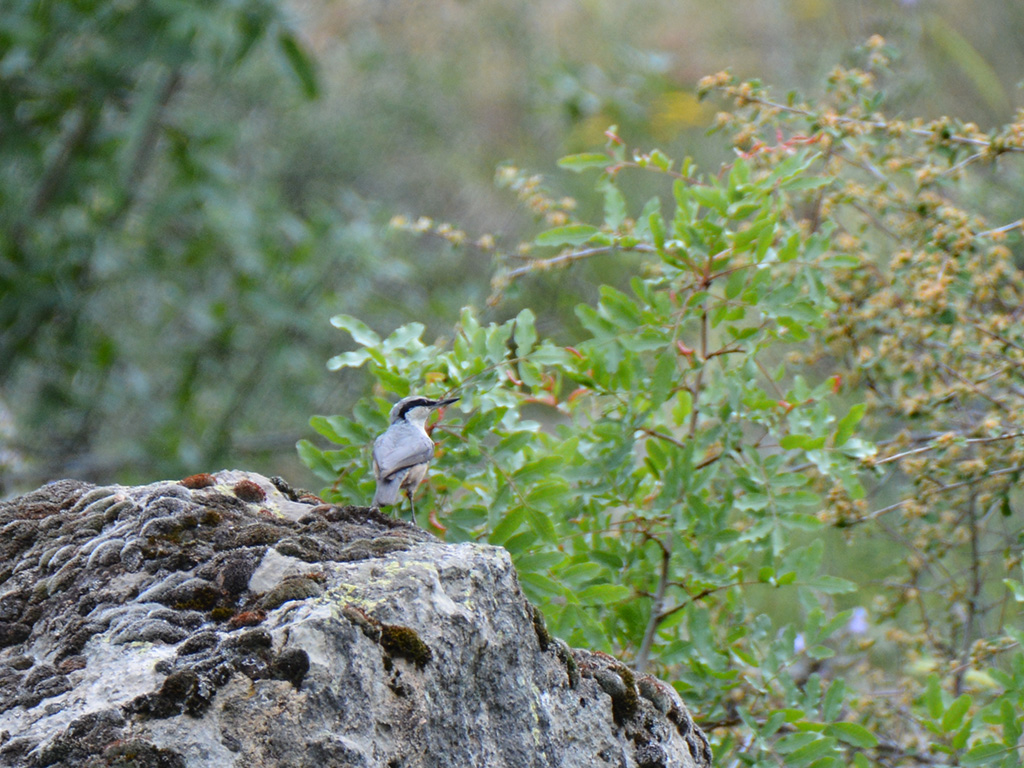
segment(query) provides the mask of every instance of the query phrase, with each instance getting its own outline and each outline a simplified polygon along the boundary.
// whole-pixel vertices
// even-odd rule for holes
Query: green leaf
[[[669,398],[671,389],[679,377],[675,356],[670,354],[660,355],[655,367],[654,373],[651,378],[650,398],[653,405],[660,406]]]
[[[562,478],[555,477],[550,479],[536,483],[531,487],[526,495],[527,502],[532,505],[551,508],[565,499],[570,489]]]
[[[542,366],[565,366],[569,364],[571,357],[570,353],[566,350],[548,343],[544,343],[536,349],[531,352],[530,357],[531,361]]]
[[[782,190],[792,192],[806,191],[818,189],[827,185],[833,181],[829,178],[812,176],[805,176],[801,177],[796,177],[783,182],[778,186]]]
[[[514,508],[504,515],[500,522],[496,525],[488,537],[488,542],[495,545],[501,545],[507,541],[521,526],[525,519],[525,510],[522,508]]]
[[[849,721],[829,724],[825,729],[825,734],[832,736],[843,742],[862,749],[869,749],[878,745],[877,737],[861,725]]]
[[[820,740],[820,735],[810,732],[799,732],[786,735],[779,739],[775,744],[775,749],[781,754],[788,754]]]
[[[341,416],[324,417],[320,416],[315,416],[310,419],[310,424],[318,433],[335,443],[347,446],[351,445],[362,446],[368,444],[374,435],[363,424]]]
[[[341,314],[331,317],[330,322],[335,327],[349,332],[354,341],[364,346],[378,346],[381,342],[380,336],[361,320],[352,316],[344,314]]]
[[[759,734],[762,738],[766,738],[776,733],[779,729],[786,721],[786,716],[784,712],[778,711],[773,712],[759,729]]]
[[[814,450],[822,448],[825,443],[825,437],[815,437],[804,435],[791,434],[783,437],[779,440],[780,447],[789,450],[799,449],[806,450]]]
[[[957,732],[949,742],[950,746],[955,750],[961,750],[965,748],[973,731],[974,723],[972,719],[967,718],[964,723],[963,727]]]
[[[845,268],[850,269],[856,267],[862,263],[862,259],[855,256],[842,254],[831,255],[819,262],[823,267],[830,268]]]
[[[832,738],[821,738],[816,734],[808,734],[814,736],[815,740],[789,753],[785,761],[786,766],[800,766],[807,765],[816,760],[834,751],[836,747],[836,741]]]
[[[529,462],[521,467],[513,473],[513,477],[516,481],[517,485],[529,484],[537,480],[546,479],[564,464],[562,457],[551,455],[547,455]]]
[[[588,556],[593,560],[613,570],[617,570],[623,567],[623,561],[621,557],[613,553],[599,550],[595,550],[588,553]]]
[[[749,183],[750,177],[750,164],[740,156],[734,162],[728,178],[729,184],[729,189],[731,193],[737,193],[740,189]]]
[[[747,278],[747,270],[737,269],[730,274],[726,282],[725,293],[726,298],[731,300],[739,296],[745,286]]]
[[[605,570],[598,562],[584,562],[580,563],[576,563],[563,569],[559,575],[566,584],[578,584],[587,581],[593,580],[605,574]]]
[[[648,221],[652,238],[655,245],[659,252],[663,252],[665,248],[665,241],[666,237],[664,221],[659,211],[649,214]]]
[[[538,235],[535,241],[537,245],[544,246],[570,245],[574,246],[584,244],[601,231],[592,225],[574,224],[554,228]]]
[[[775,182],[779,182],[798,177],[802,175],[813,163],[816,159],[817,155],[801,151],[792,155],[775,167],[770,176]]]
[[[558,539],[554,525],[548,515],[531,507],[527,507],[525,512],[527,520],[532,529],[544,540],[553,543],[557,543]]]
[[[336,479],[337,475],[329,461],[327,460],[322,451],[308,440],[302,439],[297,442],[296,447],[301,460],[308,467],[319,477],[323,480],[330,482]]]
[[[729,206],[727,210],[728,218],[733,221],[741,221],[756,212],[763,210],[763,204],[758,200],[742,200]],[[734,246],[737,251],[743,251],[759,234],[760,229],[751,227],[736,234]]]
[[[424,324],[417,322],[412,322],[401,326],[394,331],[384,340],[383,344],[388,350],[401,349],[406,349],[415,342],[419,341],[425,329]]]
[[[532,552],[536,551],[538,537],[531,529],[517,533],[510,537],[501,545],[514,556],[518,556],[523,553]]]
[[[866,411],[866,403],[860,403],[852,406],[846,415],[838,423],[833,442],[834,447],[839,447],[847,443],[852,436],[856,427],[863,417]]]
[[[604,223],[613,230],[618,230],[621,226],[626,217],[626,202],[621,192],[612,180],[606,176],[597,187],[604,195]]]
[[[800,236],[800,232],[793,232],[787,239],[785,243],[778,253],[779,261],[784,263],[795,259],[799,254]]]
[[[535,326],[535,315],[529,308],[525,308],[518,313],[515,319],[514,326],[514,338],[517,348],[517,355],[521,357],[530,354],[537,339],[537,334]]]
[[[627,598],[633,593],[627,586],[612,584],[598,584],[586,588],[578,593],[579,601],[585,605],[600,604],[604,604],[621,601]]]
[[[311,100],[319,95],[318,79],[314,62],[291,32],[281,31],[278,36],[278,44],[292,70],[298,80],[304,95]]]
[[[690,194],[703,206],[724,216],[727,214],[728,204],[724,191],[715,187],[698,185],[689,187]]]
[[[683,389],[676,394],[675,403],[672,408],[672,415],[673,421],[676,426],[682,426],[685,421],[692,413],[693,403],[693,397],[689,390]]]
[[[356,368],[360,367],[368,360],[373,357],[367,349],[360,349],[339,354],[329,359],[327,363],[328,370],[335,371],[344,368]]]
[[[619,331],[612,322],[598,313],[594,308],[586,304],[580,304],[575,307],[575,313],[581,323],[595,338],[600,339],[611,336],[615,336]]]
[[[566,554],[559,552],[542,552],[538,553],[525,554],[514,559],[515,564],[518,571],[522,572],[546,570],[557,566],[566,559]]]
[[[507,435],[498,443],[497,452],[513,454],[517,453],[532,441],[535,437],[534,432],[524,431],[518,431]]]
[[[955,731],[960,728],[964,717],[972,703],[972,697],[967,694],[961,694],[949,707],[943,716],[941,723],[942,729],[947,732]]]
[[[827,594],[844,594],[856,591],[857,585],[851,581],[839,577],[829,576],[818,576],[806,581],[806,585],[811,587],[820,592]]]
[[[836,679],[830,686],[823,699],[822,708],[822,718],[826,721],[833,721],[839,716],[845,696],[846,685],[842,679]]]
[[[848,624],[854,612],[850,610],[840,612],[821,625],[816,636],[823,639],[829,637],[841,628]]]
[[[834,657],[837,653],[832,649],[823,645],[817,645],[809,648],[806,651],[807,656],[813,660],[818,661]]]
[[[1011,747],[1015,747],[1024,731],[1021,720],[1018,713],[1011,702],[1004,698],[1000,702],[1000,715],[1003,732],[1003,743]]]
[[[335,443],[340,444],[345,442],[345,438],[341,436],[333,423],[328,417],[318,416],[312,416],[309,422],[313,429],[323,436]]]
[[[581,153],[563,157],[557,161],[557,165],[562,168],[576,173],[592,168],[604,168],[614,163],[607,154],[593,153]]]
[[[660,170],[666,172],[670,170],[673,163],[674,162],[659,149],[653,149],[649,155],[649,163]]]
[[[608,317],[620,327],[627,330],[633,329],[641,323],[641,316],[638,306],[627,295],[607,285],[600,285],[601,305]]]
[[[794,341],[803,341],[809,338],[810,335],[804,326],[789,316],[780,316],[776,318],[776,322],[789,332],[785,337]]]
[[[508,359],[511,351],[509,342],[512,335],[512,329],[508,324],[500,326],[490,326],[482,331],[485,339],[486,357],[488,362],[495,365],[500,364]],[[459,356],[464,359],[471,353],[460,351]]]
[[[1015,580],[1009,579],[1004,579],[1003,583],[1011,592],[1015,601],[1019,603],[1024,602],[1024,584]]]
[[[997,762],[1007,755],[1010,751],[1004,745],[992,742],[977,745],[968,751],[960,760],[960,765],[966,768]]]
[[[943,714],[944,708],[938,675],[933,674],[928,677],[924,696],[924,700],[928,710],[929,715],[931,719],[936,720]]]
[[[519,574],[520,582],[533,588],[541,593],[546,593],[550,595],[563,595],[566,591],[561,585],[548,577],[535,572],[527,572]]]

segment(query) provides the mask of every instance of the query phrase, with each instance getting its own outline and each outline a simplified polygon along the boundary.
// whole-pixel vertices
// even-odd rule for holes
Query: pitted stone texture
[[[441,543],[425,532],[367,509],[301,503],[258,474],[218,472],[194,490],[176,483],[98,488],[65,480],[0,506],[0,766],[171,766],[175,768],[302,766],[432,767],[633,766],[705,768],[711,764],[707,742],[672,687],[646,675],[637,679],[613,657],[571,649],[549,636],[523,595],[507,552],[491,546]]]

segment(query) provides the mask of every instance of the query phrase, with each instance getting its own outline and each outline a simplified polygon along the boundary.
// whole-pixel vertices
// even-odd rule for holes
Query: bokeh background
[[[470,234],[513,244],[533,227],[533,216],[493,180],[502,162],[542,173],[549,189],[595,206],[578,178],[557,171],[557,157],[599,146],[612,124],[632,147],[658,147],[712,169],[724,160],[726,143],[708,134],[716,109],[693,94],[698,78],[724,68],[770,83],[779,95],[792,90],[813,94],[829,71],[873,34],[881,34],[900,51],[887,95],[890,114],[969,118],[984,129],[1007,122],[1020,104],[1024,61],[1024,6],[1017,0],[473,0],[166,0],[7,0],[0,15],[0,498],[66,476],[101,482],[147,482],[230,466],[281,475],[314,489],[318,482],[297,460],[295,442],[311,435],[310,415],[344,411],[368,386],[359,373],[328,373],[324,363],[350,341],[327,322],[334,313],[356,314],[381,333],[411,319],[427,323],[428,336],[449,333],[460,307],[473,303],[494,320],[508,319],[524,306],[539,308],[541,331],[564,340],[573,334],[571,307],[622,268],[609,260],[519,282],[496,306],[485,307],[494,266],[489,250],[391,230],[394,215],[453,222]]]

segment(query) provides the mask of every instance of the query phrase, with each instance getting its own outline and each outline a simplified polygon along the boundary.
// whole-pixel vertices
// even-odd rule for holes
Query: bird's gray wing
[[[406,468],[429,462],[433,458],[434,445],[430,438],[416,430],[397,432],[390,430],[377,438],[374,444],[373,457],[381,479],[386,480],[392,475]]]

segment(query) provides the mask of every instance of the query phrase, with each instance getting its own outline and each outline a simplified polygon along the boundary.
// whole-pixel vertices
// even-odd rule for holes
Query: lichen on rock
[[[0,505],[0,766],[164,766],[175,768],[350,765],[355,766],[624,766],[705,768],[711,764],[707,742],[672,687],[648,676],[636,676],[614,658],[572,648],[548,633],[539,614],[523,597],[509,557],[501,548],[471,544],[447,545],[415,527],[366,508],[330,506],[277,478],[229,470],[140,487],[98,486],[63,480]]]

